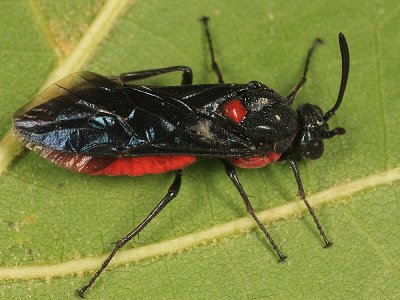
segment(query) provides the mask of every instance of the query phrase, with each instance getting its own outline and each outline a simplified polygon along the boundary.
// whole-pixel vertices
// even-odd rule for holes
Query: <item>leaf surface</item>
[[[330,127],[340,126],[347,129],[346,135],[327,141],[324,156],[319,160],[299,163],[304,185],[310,198],[325,192],[330,200],[315,210],[334,246],[325,250],[310,215],[304,212],[301,217],[287,209],[286,203],[297,201],[295,181],[288,165],[279,163],[258,170],[238,170],[238,175],[258,213],[277,207],[282,209],[282,219],[265,224],[283,252],[289,257],[286,263],[280,265],[275,254],[260,232],[240,223],[247,214],[245,208],[218,161],[202,161],[184,170],[183,185],[180,194],[148,227],[141,235],[122,250],[122,256],[130,250],[154,245],[154,253],[136,262],[135,256],[128,256],[129,264],[107,269],[87,295],[88,299],[204,298],[398,298],[400,281],[399,220],[399,146],[398,115],[400,111],[398,37],[400,6],[394,1],[371,1],[366,5],[360,1],[318,1],[310,3],[291,1],[271,3],[263,1],[140,1],[136,0],[113,23],[111,30],[84,61],[84,69],[108,75],[130,71],[177,65],[187,65],[193,67],[195,83],[214,82],[205,38],[199,17],[208,14],[217,58],[226,82],[262,81],[286,96],[300,77],[307,51],[316,37],[324,38],[325,44],[317,49],[310,68],[309,79],[295,103],[309,102],[320,105],[325,111],[333,106],[339,88],[341,67],[337,33],[343,31],[349,43],[351,62],[349,82],[342,107],[330,121]],[[32,153],[25,151],[0,175],[0,275],[1,279],[0,298],[72,298],[75,290],[88,280],[92,274],[83,272],[91,260],[110,253],[113,244],[142,220],[162,198],[173,178],[173,174],[127,178],[92,177],[60,169]],[[13,113],[35,95],[55,70],[63,66],[107,5],[106,1],[32,1],[1,1],[0,36],[1,43],[0,133],[4,136],[10,128]],[[203,242],[197,242],[188,248],[183,246],[165,256],[161,245],[170,245],[178,238],[193,239],[200,232],[208,232]],[[180,75],[173,75],[147,80],[146,84],[177,84]],[[11,265],[22,272],[21,279],[14,281],[5,279]],[[346,189],[348,183],[360,183],[363,187],[353,193]],[[41,268],[45,271],[37,280],[30,279],[31,273]],[[62,266],[56,277],[49,278],[52,266]],[[233,225],[229,234],[220,233],[222,224]],[[64,267],[78,259],[78,268]]]

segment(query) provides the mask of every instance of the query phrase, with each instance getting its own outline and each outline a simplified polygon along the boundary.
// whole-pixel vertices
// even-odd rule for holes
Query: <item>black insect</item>
[[[218,158],[224,164],[226,172],[239,192],[247,209],[267,238],[282,262],[285,258],[270,235],[257,217],[249,200],[235,172],[235,165],[244,168],[257,168],[278,160],[288,161],[296,179],[299,194],[313,218],[326,246],[331,245],[305,195],[296,161],[303,159],[317,159],[323,154],[324,148],[323,140],[346,133],[342,127],[329,130],[327,122],[335,113],[341,104],[346,86],[349,70],[349,53],[347,43],[343,34],[338,34],[342,60],[342,75],[340,89],[335,105],[325,115],[318,106],[306,103],[293,110],[292,104],[297,94],[306,81],[306,77],[312,53],[321,40],[316,38],[308,53],[303,76],[287,97],[283,97],[269,87],[256,81],[245,84],[228,84],[224,82],[221,72],[215,60],[212,42],[208,27],[208,18],[204,17],[203,21],[212,61],[212,68],[218,78],[218,84],[192,85],[192,71],[189,67],[181,66],[127,73],[116,76],[106,77],[90,72],[75,73],[54,84],[37,97],[43,104],[33,107],[24,107],[17,112],[14,118],[14,129],[17,136],[31,149],[57,164],[75,171],[95,175],[103,174],[115,176],[120,175],[138,176],[144,174],[156,174],[176,170],[175,178],[166,195],[142,223],[116,243],[115,248],[92,278],[78,293],[81,297],[106,267],[118,250],[145,228],[148,223],[178,194],[181,184],[182,168],[194,162],[197,157]],[[180,70],[183,74],[181,86],[146,86],[130,84],[133,81]]]

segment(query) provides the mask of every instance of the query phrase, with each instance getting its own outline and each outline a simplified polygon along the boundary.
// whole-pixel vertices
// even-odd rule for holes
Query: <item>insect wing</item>
[[[225,119],[216,120],[200,111],[192,108],[177,97],[180,93],[172,92],[170,87],[166,89],[132,85],[126,86],[91,72],[74,73],[54,84],[42,93],[37,100],[44,103],[33,108],[26,106],[16,113],[14,120],[14,128],[20,138],[29,144],[48,149],[76,154],[83,154],[91,156],[104,156],[111,157],[166,154],[235,155],[249,151],[248,141],[241,134],[230,129]],[[213,99],[208,96],[209,102],[213,104]]]

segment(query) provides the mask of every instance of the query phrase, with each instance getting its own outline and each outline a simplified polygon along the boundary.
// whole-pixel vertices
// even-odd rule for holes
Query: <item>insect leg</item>
[[[276,252],[278,254],[280,261],[283,261],[287,258],[281,252],[273,239],[256,215],[247,195],[244,190],[237,176],[234,166],[227,161],[226,160],[222,160],[224,164],[227,175],[228,175],[240,194],[242,198],[245,203],[247,211],[251,215],[265,235]]]
[[[223,77],[218,65],[215,59],[214,51],[212,42],[211,35],[209,30],[208,23],[209,18],[205,16],[200,19],[203,23],[205,27],[205,31],[207,38],[209,47],[209,51],[211,55],[211,58],[212,62],[211,66],[213,70],[216,74],[218,78],[218,83],[224,83]]]
[[[299,195],[306,205],[309,211],[309,212],[313,218],[316,225],[325,243],[325,247],[328,247],[332,245],[332,244],[327,237],[324,232],[322,226],[321,226],[317,217],[313,209],[307,200],[306,197],[302,183],[299,171],[296,162],[292,160],[288,159],[287,159],[291,167],[295,177],[297,183]]]
[[[178,195],[180,189],[182,176],[182,170],[176,170],[176,176],[167,193],[164,197],[148,216],[132,231],[124,237],[118,241],[116,243],[115,247],[111,253],[96,272],[95,274],[87,283],[83,288],[76,291],[80,297],[83,297],[86,291],[90,288],[97,278],[107,266],[119,249],[121,248],[134,237],[139,234],[158,213],[173,199]]]
[[[305,83],[307,79],[306,77],[311,59],[311,57],[315,49],[318,45],[323,43],[323,39],[317,38],[313,43],[313,44],[309,50],[307,55],[306,62],[302,78],[300,80],[287,97],[287,100],[292,104],[297,94],[302,87]]]
[[[191,68],[186,66],[173,66],[171,67],[163,68],[131,72],[123,73],[118,76],[113,76],[107,77],[113,80],[120,81],[125,83],[141,79],[157,76],[168,73],[180,71],[182,72],[182,78],[181,85],[191,85],[193,80],[193,73]]]

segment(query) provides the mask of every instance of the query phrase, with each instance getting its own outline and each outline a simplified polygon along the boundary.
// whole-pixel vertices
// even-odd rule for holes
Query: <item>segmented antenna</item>
[[[342,60],[342,72],[341,83],[339,92],[337,100],[333,108],[328,111],[324,116],[324,120],[327,121],[332,117],[340,106],[342,102],[347,83],[349,71],[350,61],[349,51],[347,42],[343,33],[341,31],[339,34],[339,42]]]

